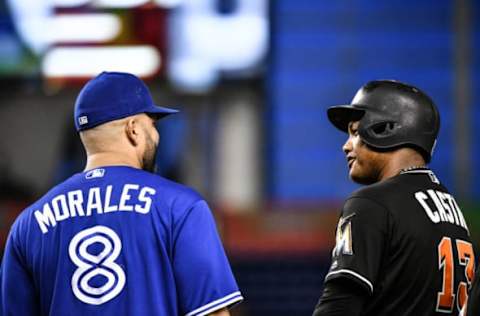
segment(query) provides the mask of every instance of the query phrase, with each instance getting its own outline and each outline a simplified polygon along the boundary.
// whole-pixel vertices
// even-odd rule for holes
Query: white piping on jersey
[[[340,269],[342,270],[335,271],[328,273],[326,277],[325,278],[326,280],[329,276],[333,275],[345,273],[348,274],[355,276],[356,278],[362,281],[367,284],[373,294],[373,284],[366,278],[354,271],[346,269]]]
[[[200,307],[192,311],[185,315],[186,316],[202,316],[207,315],[215,311],[243,300],[244,299],[239,290],[222,298],[216,300]]]
[[[205,311],[198,314],[196,315],[199,316],[205,316],[211,314],[211,313],[219,310],[228,306],[230,306],[234,304],[243,300],[243,296],[239,296],[222,304],[215,306]]]
[[[406,169],[408,170],[403,170],[399,173],[402,174],[428,174],[430,178],[431,181],[437,184],[440,184],[440,182],[433,171],[429,169],[416,169],[410,170]]]
[[[401,171],[400,174],[415,173],[432,173],[434,172],[429,169],[424,169],[420,170],[413,170]]]

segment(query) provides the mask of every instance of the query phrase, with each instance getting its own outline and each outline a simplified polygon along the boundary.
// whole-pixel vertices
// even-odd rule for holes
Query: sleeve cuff
[[[337,278],[338,277],[345,277],[351,279],[359,283],[368,290],[371,295],[373,292],[373,286],[372,282],[365,277],[358,273],[354,271],[347,269],[340,269],[342,270],[338,270],[330,272],[326,275],[325,279],[326,281]]]
[[[239,291],[237,291],[217,300],[213,301],[194,310],[186,314],[185,316],[204,316],[226,307],[231,306],[240,302],[243,300],[243,297]]]

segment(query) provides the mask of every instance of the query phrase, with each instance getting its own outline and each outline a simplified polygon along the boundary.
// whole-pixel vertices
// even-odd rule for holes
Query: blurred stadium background
[[[325,111],[327,106],[350,101],[358,87],[372,79],[396,79],[417,85],[433,97],[441,111],[442,123],[440,137],[431,166],[460,201],[478,247],[480,239],[480,179],[478,131],[480,78],[480,0],[379,1],[237,0],[0,0],[0,246],[2,250],[9,227],[22,208],[47,191],[52,185],[81,170],[85,157],[73,127],[72,113],[74,100],[84,82],[103,70],[132,71],[146,80],[157,103],[177,107],[183,112],[160,123],[161,141],[158,163],[160,174],[194,187],[207,197],[213,208],[236,275],[247,300],[232,312],[237,316],[274,315],[310,315],[322,288],[322,281],[329,263],[338,210],[342,202],[355,187],[348,179],[346,163],[340,148],[346,138],[327,122]]]

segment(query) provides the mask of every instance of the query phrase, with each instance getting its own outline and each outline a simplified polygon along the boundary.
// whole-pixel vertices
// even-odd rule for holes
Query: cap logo
[[[75,102],[74,113],[74,120],[76,131],[82,131],[122,118],[142,113],[151,114],[159,114],[157,118],[162,118],[167,115],[178,112],[177,110],[158,106],[153,103],[152,97],[146,85],[141,79],[130,73],[114,72],[103,72],[86,83],[80,92]]]
[[[88,123],[88,117],[86,116],[82,116],[78,118],[78,121],[80,125],[84,125]]]

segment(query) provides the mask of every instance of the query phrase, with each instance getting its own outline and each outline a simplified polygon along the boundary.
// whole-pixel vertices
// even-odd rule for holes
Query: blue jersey
[[[243,299],[236,283],[217,232],[214,220],[206,202],[193,190],[142,170],[120,166],[110,166],[77,174],[54,188],[38,201],[23,212],[12,226],[5,250],[0,277],[0,300],[2,315],[83,315],[156,315],[163,316],[186,315],[206,315],[224,307],[237,303]]]

